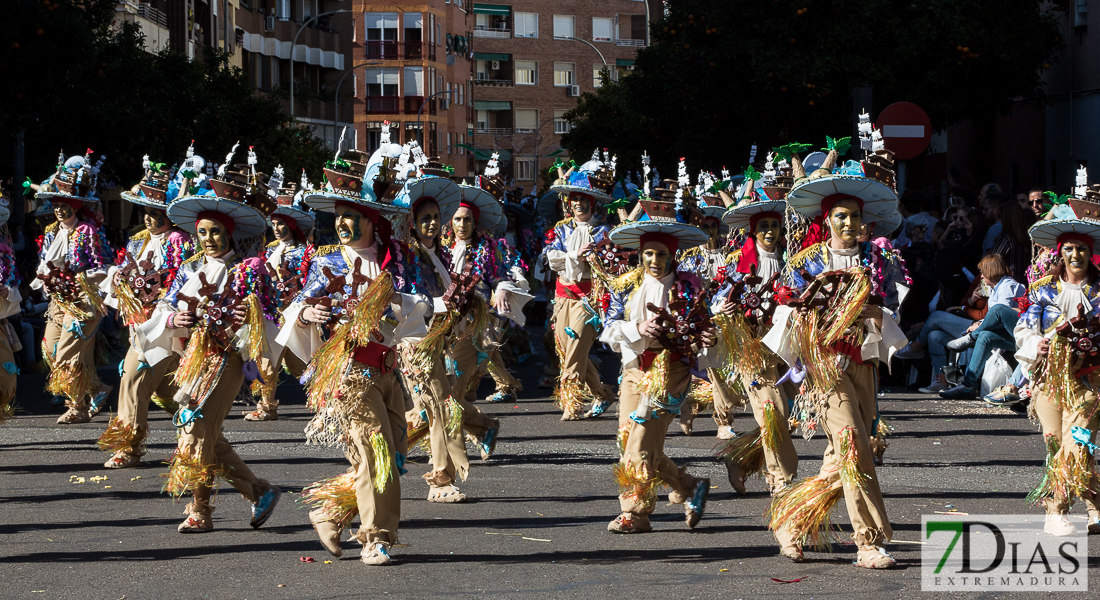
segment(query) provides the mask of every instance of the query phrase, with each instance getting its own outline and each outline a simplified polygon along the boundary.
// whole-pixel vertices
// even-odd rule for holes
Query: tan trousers
[[[468,475],[469,463],[461,426],[452,432],[446,429],[451,417],[448,406],[452,391],[443,361],[443,356],[438,356],[432,363],[431,372],[427,373],[410,371],[406,377],[406,387],[413,396],[418,409],[422,409],[428,413],[429,437],[429,448],[433,469],[423,476],[430,485],[445,486],[453,483],[458,476],[464,481]],[[407,345],[402,345],[401,350],[402,359],[405,365],[411,364],[413,348]]]
[[[558,297],[554,300],[553,316],[554,332],[557,343],[562,350],[562,359],[560,367],[560,380],[565,381],[577,380],[587,388],[590,394],[599,399],[608,399],[598,371],[595,366],[589,359],[589,353],[597,337],[596,329],[585,322],[592,317],[584,308],[581,300]],[[579,410],[570,416],[567,408],[565,412],[568,416],[579,417],[585,411]],[[572,337],[566,332],[566,328],[571,329],[578,337]]]
[[[1067,464],[1071,461],[1088,465],[1093,472],[1090,482],[1090,489],[1095,490],[1100,489],[1092,464],[1092,458],[1085,446],[1076,443],[1072,436],[1072,427],[1081,427],[1089,430],[1092,434],[1090,440],[1095,444],[1097,424],[1099,419],[1097,396],[1095,392],[1086,388],[1083,395],[1083,406],[1077,409],[1066,406],[1056,407],[1050,400],[1042,383],[1033,392],[1032,402],[1040,422],[1044,437],[1053,436],[1057,439],[1060,445],[1058,453],[1062,462]],[[1060,493],[1054,497],[1050,508],[1060,514],[1066,514],[1074,499],[1062,497]],[[1086,502],[1093,506],[1095,501],[1091,498],[1085,498]]]
[[[230,353],[220,380],[202,408],[202,415],[180,429],[177,448],[180,455],[191,455],[190,449],[197,450],[203,465],[212,465],[248,502],[253,503],[271,486],[268,481],[258,478],[237,454],[225,437],[222,431],[223,422],[229,413],[244,381],[243,362],[239,354]],[[210,494],[213,481],[206,485],[198,486],[195,490],[191,510],[201,515],[209,516],[213,511],[210,501]]]
[[[346,454],[354,474],[355,490],[361,524],[356,536],[363,545],[380,542],[392,545],[397,543],[400,514],[401,489],[396,455],[407,456],[407,442],[404,398],[396,372],[376,375],[358,403],[361,408],[352,422]],[[381,433],[391,454],[383,459],[393,461],[392,478],[386,481],[383,492],[378,492],[374,484],[373,471],[375,459],[370,437],[376,431]]]
[[[90,395],[96,393],[100,381],[95,371],[95,334],[101,317],[85,301],[80,304],[81,309],[92,313],[92,318],[86,321],[77,321],[65,313],[55,301],[51,301],[46,314],[46,324],[43,343],[43,350],[52,371],[49,384],[52,389],[56,381],[63,389],[71,390],[65,404],[70,408],[86,408],[90,402]]]
[[[707,372],[712,385],[713,395],[713,418],[717,426],[722,427],[728,426],[733,427],[736,410],[744,405],[745,399],[730,388],[722,375],[716,370],[708,367]]]
[[[638,423],[630,419],[629,415],[639,407],[641,396],[637,387],[645,373],[636,367],[625,370],[620,391],[619,426],[628,428],[625,451],[621,460],[625,465],[656,475],[660,482],[671,487],[670,502],[681,503],[692,498],[696,479],[675,464],[663,451],[667,429],[674,419],[674,415],[660,410],[657,416]],[[620,508],[622,512],[648,516],[655,509],[655,501],[633,494],[620,494]],[[669,366],[669,388],[673,388],[691,376],[689,366],[677,360]]]
[[[17,385],[17,374],[8,371],[3,365],[15,366],[12,344],[8,334],[9,326],[6,319],[0,319],[0,420],[5,410],[15,397]]]
[[[774,363],[769,366],[755,386],[749,378],[742,376],[742,385],[748,392],[750,404],[757,424],[763,428],[765,425],[764,410],[765,403],[771,403],[777,412],[779,424],[778,430],[774,434],[778,446],[770,449],[767,444],[763,445],[765,461],[765,479],[770,489],[774,492],[786,487],[793,480],[797,473],[798,457],[790,435],[789,419],[790,411],[788,403],[779,389],[773,384],[766,384],[761,381],[777,381],[777,367]]]
[[[152,366],[141,367],[138,353],[132,345],[127,352],[123,364],[123,373],[120,381],[117,419],[121,426],[132,428],[135,434],[129,447],[118,449],[134,456],[141,456],[145,454],[144,442],[148,429],[147,422],[150,402],[154,393],[161,398],[171,399],[176,395],[178,388],[173,379],[173,375],[180,362],[180,356],[174,353]]]
[[[826,451],[818,478],[831,482],[833,488],[842,487],[846,506],[853,530],[853,540],[861,547],[881,544],[892,537],[892,528],[888,518],[874,464],[870,444],[877,412],[876,386],[877,380],[877,369],[869,365],[850,364],[842,375],[834,393],[828,397],[826,409],[823,415],[824,428],[832,451]],[[847,428],[854,430],[851,439],[854,445],[860,470],[869,477],[862,486],[844,484],[839,474],[841,434]]]
[[[264,386],[264,392],[261,398],[257,403],[257,410],[272,413],[277,413],[279,402],[276,391],[280,376],[280,367],[284,365],[289,373],[296,378],[300,378],[306,368],[306,364],[294,354],[284,350],[278,361],[274,364],[265,357],[258,361],[259,371],[265,378],[269,376],[273,379]]]
[[[499,420],[482,413],[477,407],[467,400],[465,392],[471,384],[471,380],[478,373],[479,359],[471,337],[451,342],[448,352],[448,356],[455,364],[456,374],[451,386],[453,395],[462,407],[463,413],[463,429],[478,440],[482,439],[489,428],[495,428],[499,431]]]

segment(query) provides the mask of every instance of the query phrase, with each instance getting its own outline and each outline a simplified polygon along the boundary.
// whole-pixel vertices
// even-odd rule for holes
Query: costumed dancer
[[[39,265],[31,289],[42,289],[50,299],[43,345],[43,356],[50,370],[47,388],[49,392],[66,398],[67,411],[56,420],[58,424],[86,423],[102,407],[110,388],[101,382],[96,373],[95,354],[96,332],[106,310],[97,285],[106,275],[110,252],[94,211],[99,201],[96,190],[99,169],[105,159],[103,155],[93,165],[90,148],[85,156],[60,157],[57,172],[41,185],[35,197],[50,201],[57,221],[47,227],[39,247]]]
[[[790,436],[790,401],[794,395],[778,383],[786,369],[781,360],[760,342],[767,332],[778,301],[775,288],[784,267],[781,244],[786,201],[758,197],[752,192],[753,201],[745,202],[729,210],[723,220],[733,230],[746,230],[749,238],[733,255],[726,273],[732,284],[716,296],[730,299],[727,303],[736,309],[716,318],[720,342],[726,346],[724,355],[730,364],[707,369],[715,390],[715,420],[731,429],[737,397],[727,386],[731,384],[747,395],[757,427],[731,439],[719,452],[726,464],[730,483],[738,494],[745,495],[745,479],[762,471],[772,495],[787,487],[797,474],[798,456]],[[774,195],[780,199],[787,192],[784,188]]]
[[[278,400],[276,393],[280,371],[284,367],[296,380],[305,372],[306,360],[284,350],[276,341],[280,327],[286,326],[281,314],[294,300],[303,286],[311,264],[314,247],[309,244],[310,233],[316,222],[311,210],[300,202],[309,185],[303,170],[301,190],[297,190],[293,183],[283,188],[283,168],[278,166],[268,184],[269,195],[274,195],[278,207],[267,217],[276,240],[265,248],[265,268],[269,277],[269,284],[279,320],[267,322],[267,334],[271,352],[271,359],[264,358],[259,365],[259,377],[253,381],[253,389],[259,391],[260,398],[255,409],[245,413],[244,419],[250,421],[272,421],[278,419]]]
[[[1041,482],[1028,496],[1029,502],[1043,505],[1046,510],[1045,533],[1057,536],[1073,535],[1077,529],[1066,515],[1077,497],[1086,503],[1089,533],[1100,532],[1100,513],[1097,509],[1097,493],[1100,489],[1094,459],[1099,404],[1097,396],[1100,361],[1089,349],[1095,346],[1091,338],[1100,328],[1100,272],[1092,262],[1095,250],[1100,244],[1100,222],[1080,219],[1041,220],[1030,228],[1030,236],[1036,244],[1055,251],[1058,259],[1050,275],[1034,282],[1030,287],[1030,304],[1015,326],[1014,335],[1018,349],[1015,356],[1030,380],[1031,398],[1028,416],[1040,423],[1047,453]],[[1087,202],[1094,212],[1100,204]]]
[[[335,556],[342,556],[341,535],[357,513],[362,521],[355,538],[362,544],[361,561],[369,565],[391,565],[390,550],[398,541],[401,493],[400,479],[407,454],[406,401],[398,377],[396,344],[406,337],[424,336],[430,305],[425,297],[408,293],[407,247],[392,239],[393,219],[403,228],[409,207],[392,203],[398,188],[381,172],[393,166],[377,152],[364,163],[363,154],[353,150],[325,170],[329,191],[307,195],[304,201],[318,211],[333,212],[340,245],[320,247],[314,256],[307,281],[297,300],[284,311],[285,324],[277,341],[309,364],[305,376],[308,406],[317,413],[306,429],[308,442],[343,447],[351,467],[345,474],[308,486],[302,500],[315,506],[308,516],[324,547]]]
[[[99,449],[113,453],[103,467],[116,469],[137,466],[146,452],[145,441],[148,431],[148,413],[151,400],[171,415],[178,409],[173,399],[178,391],[173,376],[180,362],[180,354],[154,349],[146,356],[132,340],[134,328],[146,323],[159,302],[171,286],[181,265],[195,254],[195,245],[190,234],[172,224],[167,215],[167,209],[182,193],[185,197],[193,186],[203,186],[205,161],[194,153],[192,147],[179,170],[174,174],[165,171],[163,163],[150,162],[147,155],[143,160],[144,178],[131,191],[121,193],[123,198],[143,210],[144,230],[129,239],[122,262],[110,268],[100,287],[105,293],[105,303],[117,310],[130,331],[131,342],[120,368],[118,411],[98,441]]]
[[[893,174],[880,180],[865,176],[862,164],[851,160],[834,170],[838,156],[846,150],[846,139],[830,149],[820,169],[805,178],[796,152],[790,153],[796,182],[787,197],[788,206],[815,221],[803,242],[805,249],[788,261],[787,282],[801,296],[776,310],[773,326],[763,341],[803,379],[794,411],[806,436],[822,428],[830,443],[819,474],[792,484],[774,497],[768,513],[769,524],[779,542],[781,554],[797,562],[803,560],[802,544],[809,542],[822,548],[835,533],[828,520],[831,511],[843,495],[858,550],[855,565],[868,568],[891,568],[897,564],[881,546],[893,535],[872,458],[870,440],[876,431],[878,366],[908,342],[895,321],[898,311],[896,283],[904,278],[876,245],[857,242],[864,213],[882,217],[896,210],[897,196],[889,182]]]
[[[179,390],[174,399],[180,406],[174,418],[178,433],[177,446],[171,460],[165,490],[177,499],[189,490],[193,498],[184,511],[186,518],[177,528],[180,533],[203,533],[214,529],[212,496],[217,476],[232,484],[251,505],[251,527],[258,528],[266,522],[281,496],[279,488],[256,476],[230,445],[221,427],[245,381],[245,373],[266,354],[265,321],[273,310],[266,286],[262,258],[244,258],[237,250],[238,243],[262,234],[266,226],[264,215],[275,207],[264,194],[253,165],[240,172],[229,171],[231,154],[210,181],[213,190],[206,195],[187,195],[168,206],[168,216],[176,225],[195,236],[201,252],[181,264],[168,291],[146,322],[135,327],[135,343],[144,356],[176,354],[181,356],[173,380]],[[250,164],[255,155],[250,149]]]
[[[557,389],[554,394],[558,406],[563,409],[562,421],[596,417],[604,413],[613,401],[613,391],[603,384],[598,370],[589,357],[589,353],[602,328],[599,306],[602,292],[594,291],[591,257],[593,249],[605,238],[610,228],[596,215],[597,203],[611,200],[609,192],[614,184],[614,173],[597,161],[593,160],[563,173],[559,166],[559,179],[550,189],[563,197],[567,217],[546,233],[544,255],[557,278],[552,318],[560,369]]]
[[[684,505],[686,524],[694,529],[703,515],[710,486],[709,479],[694,477],[678,466],[663,452],[668,426],[685,405],[691,383],[691,370],[700,351],[715,344],[714,329],[710,322],[706,287],[694,274],[675,270],[675,254],[679,247],[702,244],[707,237],[699,228],[685,223],[691,220],[690,210],[679,210],[675,201],[640,199],[645,212],[643,220],[620,225],[607,234],[615,244],[641,250],[641,266],[613,281],[607,317],[599,339],[622,355],[618,439],[621,457],[614,470],[619,487],[620,515],[608,524],[608,530],[617,533],[638,533],[651,531],[649,515],[654,511],[659,486],[668,486],[670,503]]]
[[[17,268],[7,223],[11,213],[9,201],[0,189],[0,424],[14,415],[15,408],[13,403],[17,387],[17,377],[20,371],[14,360],[14,352],[21,350],[22,345],[12,326],[6,321],[8,317],[19,313],[22,299],[19,286],[21,282]]]

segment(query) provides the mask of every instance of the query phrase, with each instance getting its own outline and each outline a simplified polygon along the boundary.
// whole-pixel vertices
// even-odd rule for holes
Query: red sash
[[[556,285],[556,297],[574,300],[579,300],[585,297],[590,293],[592,285],[592,280],[582,281],[571,284],[565,284],[559,279]]]
[[[660,351],[646,350],[639,357],[640,367],[643,372],[648,372]],[[670,364],[679,361],[683,358],[683,354],[674,352],[672,352],[670,356]]]
[[[358,346],[353,353],[353,358],[358,362],[369,367],[375,368],[384,374],[393,370],[396,363],[396,353],[392,348],[376,342],[370,342],[365,346]]]

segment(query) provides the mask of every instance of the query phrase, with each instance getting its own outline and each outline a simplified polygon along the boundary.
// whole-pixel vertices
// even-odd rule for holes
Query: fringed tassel
[[[827,394],[836,385],[842,374],[837,364],[837,353],[821,342],[819,315],[815,310],[804,313],[796,313],[792,330],[792,346],[796,349],[796,353],[808,375],[803,387],[821,394]]]
[[[839,471],[841,481],[846,485],[862,489],[865,484],[870,481],[870,477],[860,468],[858,450],[854,438],[856,431],[851,427],[846,427],[839,432]]]
[[[1057,479],[1056,474],[1058,470],[1056,463],[1060,447],[1060,440],[1055,434],[1045,434],[1044,439],[1047,450],[1042,477],[1038,486],[1031,491],[1027,497],[1028,504],[1037,504],[1043,499],[1054,495]]]
[[[832,524],[830,518],[831,511],[843,496],[843,488],[819,477],[811,477],[784,489],[775,496],[766,515],[771,530],[776,531],[785,526],[806,543],[817,549],[829,549],[832,541],[837,541],[837,530]]]
[[[97,442],[99,449],[113,453],[124,451],[130,454],[143,454],[144,448],[145,432],[141,431],[133,425],[123,422],[118,416],[114,416],[109,423],[108,427],[100,437]]]
[[[727,373],[741,373],[750,379],[756,379],[767,368],[765,347],[751,329],[742,316],[738,315],[732,318],[722,313],[712,317],[719,337],[716,349],[717,360],[721,370]]]
[[[514,390],[522,390],[522,384],[510,373],[504,367],[493,360],[489,360],[487,364],[487,369],[492,378],[498,383],[498,388],[501,386]]]
[[[429,424],[427,421],[423,421],[418,427],[413,425],[412,423],[407,423],[407,428],[406,432],[408,439],[408,445],[410,448],[415,446],[423,440],[428,438],[429,430]]]
[[[858,319],[871,292],[871,282],[863,268],[858,267],[847,270],[853,277],[841,292],[832,299],[828,310],[824,316],[822,327],[823,336],[822,340],[825,345],[833,345],[844,337],[845,333]]]
[[[448,397],[446,405],[448,420],[446,424],[446,431],[452,436],[456,435],[461,431],[463,420],[463,409],[460,403],[452,397]]]
[[[94,313],[100,315],[106,315],[107,311],[103,299],[100,295],[98,290],[94,284],[87,278],[86,274],[82,273],[77,276],[78,283]]]
[[[178,411],[179,405],[173,400],[164,398],[155,393],[153,393],[150,400],[169,415],[173,415]]]
[[[47,383],[47,391],[55,395],[62,395],[74,402],[81,401],[85,396],[89,395],[92,389],[98,389],[100,382],[93,369],[85,369],[83,364],[79,362],[68,362],[61,364],[55,364],[51,370]]]
[[[347,473],[315,483],[303,489],[300,501],[305,504],[321,510],[341,528],[346,527],[358,512],[356,489],[353,471],[349,470]]]
[[[626,423],[619,427],[616,438],[619,451],[621,458],[625,453],[629,435],[629,431],[631,427],[631,423]]]
[[[490,315],[486,301],[481,296],[474,294],[469,301],[469,314],[471,318],[471,323],[458,339],[462,339],[471,335],[475,336],[475,347],[478,346],[477,341],[477,335],[488,330],[489,326],[489,319]],[[478,350],[483,350],[483,348],[478,348]]]
[[[885,440],[894,431],[894,427],[887,422],[886,418],[880,415],[878,419],[878,424],[876,432],[876,438],[880,440]]]
[[[574,377],[567,379],[563,368],[558,378],[558,384],[554,394],[555,405],[571,416],[580,416],[584,411],[584,407],[588,406],[595,400],[595,396],[589,391],[587,386],[580,379],[579,373]],[[559,365],[565,365],[564,348],[555,335],[555,345]]]
[[[378,330],[384,312],[389,305],[395,290],[392,277],[388,271],[383,271],[368,287],[360,297],[360,301],[350,316],[350,337],[358,346],[365,346],[373,340],[372,333]]]
[[[314,412],[319,412],[326,407],[329,401],[335,399],[340,392],[340,387],[351,356],[351,350],[347,341],[347,329],[339,326],[332,337],[324,343],[318,351],[312,356],[306,377],[307,385],[307,406]]]
[[[214,476],[218,474],[214,464],[203,464],[201,456],[187,451],[177,451],[173,456],[169,464],[169,472],[161,475],[167,480],[161,492],[167,492],[176,499],[186,493],[200,487],[213,487]]]
[[[1081,384],[1074,375],[1074,349],[1066,339],[1055,335],[1050,341],[1050,349],[1046,360],[1041,379],[1049,402],[1056,408],[1076,408],[1074,400],[1079,394]]]
[[[1045,437],[1047,448],[1047,456],[1043,477],[1039,485],[1028,496],[1029,503],[1036,504],[1046,498],[1051,498],[1072,503],[1074,498],[1091,498],[1092,494],[1091,483],[1095,475],[1091,458],[1083,448],[1076,445],[1068,448],[1061,446],[1055,435],[1051,434]]]
[[[393,472],[394,458],[391,453],[387,443],[380,431],[376,431],[370,435],[370,443],[373,455],[373,461],[372,476],[375,489],[379,494],[384,493],[387,484],[393,477]]]
[[[241,353],[245,360],[258,361],[268,353],[268,347],[266,335],[265,317],[257,294],[251,294],[246,298],[248,334]],[[268,378],[267,374],[263,374],[265,378],[277,381],[277,377]]]
[[[142,324],[146,322],[149,316],[140,302],[134,294],[132,289],[125,280],[121,280],[115,289],[114,294],[118,300],[118,306],[119,312],[123,318],[124,322],[127,326],[133,326]]]
[[[659,488],[662,484],[661,480],[655,475],[651,473],[649,468],[644,462],[637,465],[633,465],[624,460],[614,465],[613,471],[621,496],[628,498],[634,498],[637,503],[647,507],[654,506]]]
[[[638,383],[638,391],[642,398],[642,405],[655,406],[658,402],[667,403],[666,398],[668,394],[670,359],[670,353],[667,349],[661,351],[657,356],[649,369]]]
[[[761,438],[763,447],[773,452],[777,452],[779,447],[779,439],[781,427],[788,424],[781,421],[779,413],[773,401],[767,400],[762,403],[761,407],[762,411]]]
[[[424,373],[430,373],[433,362],[443,354],[448,336],[452,330],[456,321],[456,312],[449,311],[444,315],[436,316],[432,321],[429,331],[416,346],[412,356],[412,367]]]
[[[187,386],[201,377],[206,367],[207,360],[210,355],[218,351],[215,340],[204,327],[195,327],[189,340],[183,356],[173,376],[176,384],[182,388]]]
[[[765,465],[765,461],[762,429],[758,427],[751,430],[737,435],[718,450],[715,455],[725,462],[738,465],[747,477],[762,473]]]
[[[693,378],[685,402],[685,406],[693,406],[698,407],[713,404],[713,384],[702,378]]]

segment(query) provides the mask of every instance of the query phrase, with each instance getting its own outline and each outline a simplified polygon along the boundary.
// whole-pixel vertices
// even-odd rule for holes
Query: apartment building
[[[473,4],[474,77],[471,91],[474,113],[473,146],[484,154],[499,152],[502,175],[529,191],[538,183],[539,173],[549,168],[558,157],[567,157],[560,149],[561,136],[569,131],[570,125],[562,115],[575,106],[582,93],[596,91],[602,83],[601,75],[615,81],[631,72],[637,52],[647,44],[647,6],[644,0],[566,0],[550,3],[533,0],[515,0],[510,4]],[[659,18],[660,2],[651,2],[652,17]],[[479,157],[477,169],[483,168],[485,160]]]
[[[371,152],[379,146],[383,123],[390,122],[390,140],[397,144],[416,139],[429,156],[439,155],[444,163],[453,165],[458,176],[474,175],[472,157],[462,146],[470,144],[473,117],[469,86],[473,70],[471,34],[474,18],[468,0],[424,0],[380,2],[369,0],[353,0],[355,19],[352,50],[355,85],[355,122],[360,149]]]

